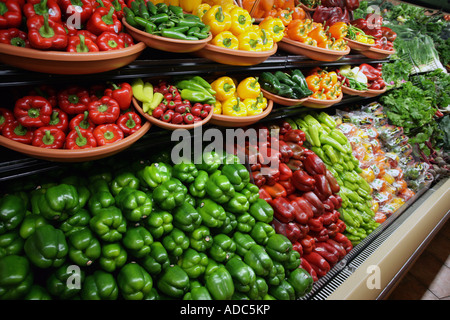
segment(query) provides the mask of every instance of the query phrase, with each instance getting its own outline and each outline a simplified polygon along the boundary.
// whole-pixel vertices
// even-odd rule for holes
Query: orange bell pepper
[[[293,0],[276,0],[274,1],[274,5],[276,8],[285,9],[293,9],[295,6],[295,1]]]
[[[330,77],[332,85],[334,85],[338,82],[338,78],[336,72],[334,71],[330,71],[328,74],[329,78]]]
[[[311,38],[312,37],[307,37],[304,42],[304,43],[312,46],[317,47],[317,45],[318,45],[316,40]]]
[[[304,20],[306,18],[306,14],[302,7],[299,6],[301,5],[298,5],[293,8],[293,12],[292,16],[294,20],[297,19]]]
[[[325,31],[322,27],[316,27],[316,28],[309,32],[308,35],[308,36],[317,41],[318,44],[324,42],[328,40],[328,37]]]
[[[340,39],[345,37],[347,35],[348,29],[348,25],[344,22],[335,22],[328,30],[328,31],[331,35],[333,37],[336,39]]]
[[[299,20],[292,20],[290,24],[288,25],[286,33],[288,37],[292,40],[303,42],[308,38],[307,26],[304,25],[303,21]]]
[[[289,24],[292,20],[293,19],[292,16],[293,11],[290,11],[286,9],[277,9],[277,12],[275,16],[276,17],[282,20],[283,23],[285,27],[289,25]]]
[[[259,3],[260,9],[266,12],[269,12],[274,6],[275,0],[261,0]]]
[[[313,99],[317,99],[326,100],[327,98],[326,99],[325,89],[323,89],[321,90],[316,92],[311,96]]]
[[[320,83],[321,79],[317,74],[314,74],[307,76],[305,79],[307,83],[308,87],[311,91],[315,92],[319,91],[320,87]]]

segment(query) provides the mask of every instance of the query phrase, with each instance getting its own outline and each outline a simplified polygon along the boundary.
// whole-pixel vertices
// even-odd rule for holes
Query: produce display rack
[[[381,299],[385,297],[416,256],[420,254],[420,250],[449,217],[448,202],[450,179],[445,178],[428,185],[419,192],[378,228],[358,245],[324,277],[314,284],[314,289],[301,300],[347,299]],[[169,53],[147,48],[142,54],[139,59],[127,66],[110,72],[88,75],[54,75],[31,72],[0,64],[0,91],[9,90],[13,87],[32,86],[42,84],[84,83],[89,82],[127,80],[141,77],[159,79],[166,77],[189,74],[215,75],[220,74],[235,74],[244,73],[256,75],[260,72],[274,70],[297,68],[303,71],[317,66],[328,67],[350,64],[355,65],[366,63],[389,63],[390,59],[374,60],[359,54],[351,54],[337,61],[331,62],[316,61],[305,57],[287,54],[281,50],[261,64],[253,66],[235,66],[219,64],[206,59],[184,54]],[[406,220],[418,214],[425,216],[429,210],[434,210],[435,220],[430,222],[430,228],[414,239],[419,243],[409,245],[410,253],[399,262],[399,266],[387,280],[380,290],[368,290],[365,281],[367,274],[363,267],[391,238],[404,230]],[[20,178],[63,168],[71,164],[60,163],[36,159],[5,148],[0,147],[1,156],[0,165],[0,191],[4,191],[9,182]],[[130,152],[148,150],[160,145],[167,145],[170,141],[170,131],[153,126],[150,131],[129,149]],[[261,123],[298,115],[310,109],[303,107],[286,107],[275,104],[273,110],[269,116],[263,119]],[[326,110],[333,113],[333,109],[339,109],[358,104],[366,104],[380,97],[366,98],[355,96],[344,96],[341,102]],[[392,252],[382,249],[379,264],[390,258]],[[406,233],[416,233],[414,225]],[[208,124],[205,128],[214,127]],[[361,295],[361,290],[366,293]]]

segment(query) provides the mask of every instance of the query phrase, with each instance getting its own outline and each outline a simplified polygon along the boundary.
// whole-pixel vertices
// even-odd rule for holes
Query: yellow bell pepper
[[[268,104],[267,98],[265,98],[262,92],[261,92],[257,99],[258,103],[258,108],[263,109],[261,110],[265,110],[267,108]]]
[[[259,24],[259,28],[263,29],[270,33],[271,34],[274,41],[275,42],[279,42],[284,36],[285,27],[281,19],[270,16],[268,17],[267,17]]]
[[[239,97],[244,100],[250,98],[257,99],[261,92],[259,81],[258,83],[258,77],[248,77],[241,81],[237,87],[237,91],[238,97]]]
[[[202,3],[194,9],[193,14],[197,16],[198,16],[201,20],[203,16],[211,7],[210,5],[206,3]]]
[[[246,98],[243,102],[247,110],[247,116],[251,116],[259,114],[263,112],[263,109],[259,107],[259,104],[257,99],[249,98],[247,100]]]
[[[222,103],[216,99],[216,101],[213,108],[213,113],[216,114],[220,114],[218,115],[222,114]]]
[[[224,31],[228,31],[231,25],[231,17],[229,13],[224,11],[220,5],[214,5],[203,15],[202,20],[203,23],[210,26],[210,30],[213,36],[217,35]]]
[[[236,91],[236,86],[234,82],[233,83],[233,79],[227,76],[224,76],[217,79],[211,83],[211,87],[215,92],[216,90],[216,99],[223,102],[234,96],[234,95]]]
[[[247,110],[241,99],[238,97],[232,97],[222,103],[222,114],[225,115],[231,116],[242,117],[247,116]]]
[[[184,11],[189,13],[193,13],[196,8],[201,5],[202,1],[203,0],[179,0],[179,5]]]
[[[251,28],[252,24],[252,19],[248,11],[240,7],[236,6],[230,11],[231,21],[231,25],[229,31],[230,31],[235,35],[237,36],[247,31]]]
[[[274,45],[274,41],[270,33],[268,32],[264,29],[260,29],[260,36],[262,45],[262,49],[263,51],[267,51],[272,49]]]
[[[238,35],[237,37],[239,41],[239,48],[240,50],[256,52],[261,52],[262,50],[262,42],[258,32],[256,32],[251,30]]]
[[[223,31],[215,36],[211,41],[211,44],[221,47],[237,50],[239,49],[239,41],[237,37],[233,35],[230,31]]]

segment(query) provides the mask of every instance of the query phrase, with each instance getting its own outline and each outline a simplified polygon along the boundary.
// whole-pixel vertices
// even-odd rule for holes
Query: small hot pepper
[[[69,37],[69,42],[68,46],[66,50],[68,52],[97,52],[100,50],[99,49],[95,41],[90,38],[86,38],[84,35],[80,34],[78,35]]]
[[[16,1],[9,0],[0,2],[0,29],[17,28],[21,25],[22,21],[22,12],[20,4]]]
[[[107,96],[103,96],[100,100],[91,102],[88,106],[89,118],[97,125],[109,123],[114,123],[119,117],[120,113],[120,109],[119,105],[117,101]]]
[[[116,50],[125,48],[125,44],[123,38],[119,35],[113,32],[108,32],[108,31],[100,34],[97,39],[96,43],[100,51],[105,51]]]
[[[5,137],[14,141],[26,144],[31,144],[31,143],[33,139],[33,131],[30,130],[23,126],[17,121],[15,121],[11,122],[5,123],[2,129],[2,135]]]
[[[24,47],[28,48],[30,47],[30,43],[28,39],[27,33],[16,28],[10,28],[8,29],[0,30],[0,43],[8,44],[19,47]]]
[[[137,113],[133,112],[128,112],[123,115],[119,117],[116,123],[122,130],[123,131],[125,136],[131,135],[137,131],[141,128],[141,119]]]
[[[97,146],[97,142],[92,132],[92,131],[80,128],[79,126],[76,126],[74,130],[73,130],[67,135],[66,140],[65,148],[73,150],[74,149],[83,149],[92,148]]]
[[[121,32],[123,27],[122,23],[118,19],[113,6],[112,5],[109,9],[105,7],[101,7],[97,8],[89,19],[86,25],[86,29],[94,34],[98,36],[104,32],[108,32],[117,33]]]
[[[38,147],[42,148],[55,149],[61,149],[64,144],[66,136],[64,132],[58,128],[52,127],[41,127],[34,131],[32,145]]]
[[[131,104],[133,96],[133,91],[131,85],[128,83],[122,83],[118,85],[111,83],[111,88],[106,89],[105,91],[105,95],[110,97],[116,100],[118,103],[121,110],[125,110],[129,108]]]
[[[65,112],[70,115],[74,115],[82,113],[87,110],[88,105],[90,102],[89,91],[86,89],[79,86],[71,86],[64,89],[57,95],[59,107]]]
[[[51,119],[52,109],[51,104],[45,98],[38,96],[26,96],[16,101],[14,109],[14,115],[18,121],[20,123],[24,126],[29,127],[39,127],[43,126],[48,125]]]
[[[101,146],[116,142],[121,140],[125,137],[123,131],[115,124],[111,123],[109,124],[103,124],[96,127],[93,132],[95,138],[98,146]]]
[[[27,20],[28,36],[30,43],[33,48],[44,50],[62,50],[66,48],[68,43],[68,37],[65,30],[64,26],[60,23],[49,20],[48,14],[44,14],[44,16],[37,15],[32,17]]]

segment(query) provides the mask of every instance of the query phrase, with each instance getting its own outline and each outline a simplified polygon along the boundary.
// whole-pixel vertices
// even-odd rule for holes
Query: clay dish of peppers
[[[76,53],[57,51],[46,51],[29,48],[19,47],[7,44],[0,44],[0,62],[26,70],[50,74],[56,74],[75,75],[100,73],[120,68],[129,64],[136,60],[146,47],[145,43],[137,43],[126,48],[108,51],[98,52]]]
[[[111,156],[120,152],[128,148],[146,134],[151,127],[151,123],[145,122],[139,130],[132,134],[116,142],[101,146],[97,146],[92,148],[69,150],[71,149],[49,149],[18,142],[0,135],[0,145],[7,148],[27,155],[31,157],[50,161],[70,163],[96,160]]]
[[[361,54],[371,59],[385,59],[396,52],[395,49],[390,51],[372,47],[367,50],[363,51],[361,51]]]
[[[345,37],[344,39],[347,41],[348,45],[352,50],[359,51],[364,51],[368,50],[374,46],[376,44],[370,44],[357,41],[353,40],[350,39]]]
[[[308,100],[308,97],[307,97],[300,99],[293,99],[284,97],[277,95],[274,94],[268,91],[261,88],[262,93],[263,91],[264,98],[265,96],[268,100],[272,100],[274,103],[285,106],[299,106],[301,105]]]
[[[265,61],[271,56],[276,53],[278,46],[275,42],[271,50],[267,50],[258,52],[241,50],[231,49],[226,48],[217,46],[216,45],[208,44],[200,50],[195,52],[194,54],[201,57],[211,60],[215,62],[228,65],[241,66],[250,66],[259,64]]]
[[[309,97],[305,102],[304,101],[302,106],[309,107],[307,108],[321,109],[330,107],[335,104],[340,102],[341,101],[343,97],[343,93],[341,93],[341,95],[336,99],[328,100],[316,99]]]
[[[273,101],[268,99],[266,109],[261,113],[256,115],[250,116],[243,116],[243,117],[214,114],[213,115],[210,123],[218,126],[231,127],[243,127],[251,125],[259,121],[264,118],[270,114],[273,108]]]
[[[203,126],[211,120],[213,115],[213,111],[211,110],[208,116],[200,121],[195,122],[191,124],[175,124],[162,121],[143,111],[139,101],[133,98],[133,104],[138,113],[142,116],[150,123],[164,129],[170,130],[185,129],[189,130],[195,128],[199,126]]]
[[[281,49],[287,52],[294,54],[303,55],[311,59],[319,61],[324,61],[329,62],[336,61],[350,53],[350,48],[347,44],[347,49],[339,51],[337,50],[333,50],[317,47],[284,37],[278,44]]]
[[[123,23],[126,28],[128,33],[137,41],[143,42],[146,46],[157,49],[163,51],[171,52],[176,53],[187,53],[197,51],[203,48],[212,38],[212,34],[210,33],[208,38],[203,39],[199,40],[184,40],[160,36],[151,34],[133,27],[128,24],[124,18]]]

